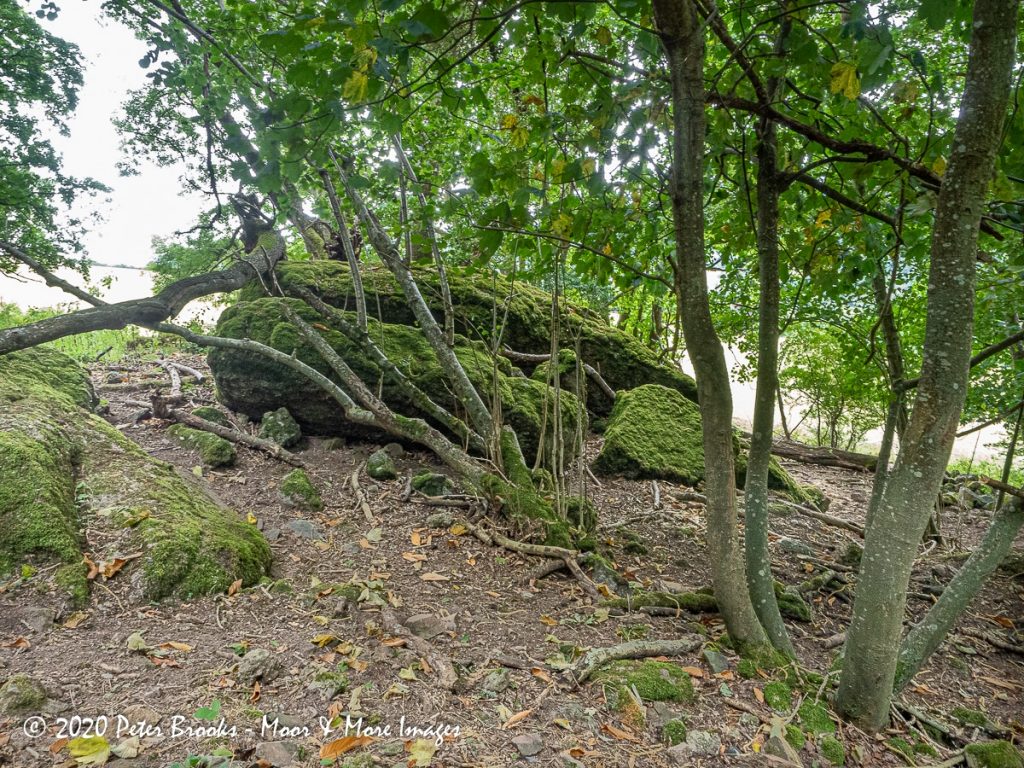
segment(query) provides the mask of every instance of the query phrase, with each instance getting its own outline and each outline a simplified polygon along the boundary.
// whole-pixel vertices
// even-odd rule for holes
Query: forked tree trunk
[[[985,194],[992,175],[1006,111],[1017,30],[1018,0],[979,0],[975,3],[969,61],[961,107],[947,169],[938,197],[932,239],[922,371],[913,409],[900,451],[867,534],[852,622],[847,634],[844,663],[836,704],[841,714],[869,732],[879,730],[887,720],[895,676],[909,578],[913,562],[947,464],[964,401],[970,364],[977,242]]]
[[[703,68],[704,47],[703,26],[692,0],[654,0],[653,8],[656,26],[666,53],[671,84],[673,115],[671,195],[676,252],[674,267],[675,290],[686,346],[695,370],[702,421],[708,503],[707,539],[715,595],[731,639],[744,651],[769,647],[767,636],[756,615],[745,580],[743,555],[736,532],[737,519],[732,431],[732,403],[729,378],[723,348],[714,327],[709,307],[704,246],[703,201],[703,159],[705,132],[705,106]]]

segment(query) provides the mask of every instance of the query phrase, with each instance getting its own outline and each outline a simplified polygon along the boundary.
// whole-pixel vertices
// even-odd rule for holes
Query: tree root
[[[260,451],[296,467],[304,467],[305,463],[302,459],[272,441],[259,438],[241,431],[214,423],[188,413],[174,409],[167,408],[165,403],[157,396],[153,396],[152,412],[156,417],[169,419],[192,428],[212,433],[231,442],[241,444]]]
[[[787,500],[780,498],[775,498],[776,501],[804,516],[812,518],[831,526],[843,529],[854,533],[863,538],[865,534],[864,528],[856,524]]]
[[[667,640],[635,640],[611,647],[594,649],[585,654],[581,661],[569,671],[577,685],[584,682],[602,665],[611,661],[626,659],[637,659],[661,656],[678,656],[692,652],[701,645],[702,641],[699,637]]]
[[[514,540],[507,537],[495,530],[486,530],[482,527],[465,520],[460,521],[472,534],[482,542],[492,546],[496,545],[519,554],[548,558],[560,561],[562,567],[567,568],[580,584],[586,594],[596,601],[602,600],[601,596],[594,583],[583,571],[576,558],[578,554],[575,550]]]
[[[447,690],[453,690],[458,682],[458,676],[448,658],[439,651],[428,641],[414,634],[402,624],[394,610],[386,604],[379,606],[382,627],[389,635],[400,637],[405,640],[408,647],[423,658],[426,662],[436,673],[438,682]]]
[[[960,632],[971,637],[983,640],[995,647],[1008,652],[1024,655],[1024,645],[1015,644],[1001,639],[996,636],[986,632],[969,628],[962,628]]]

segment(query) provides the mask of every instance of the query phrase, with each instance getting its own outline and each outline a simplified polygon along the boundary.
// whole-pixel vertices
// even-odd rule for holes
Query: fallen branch
[[[775,498],[776,501],[804,516],[812,518],[825,523],[831,526],[840,528],[855,533],[863,539],[865,533],[864,528],[856,524],[827,514],[793,502],[780,498]]]
[[[789,440],[774,440],[771,450],[773,454],[801,462],[864,471],[874,471],[877,461],[877,456],[836,449],[809,446]]]
[[[514,361],[539,364],[548,361],[552,358],[550,353],[525,353],[515,351],[505,346],[501,352],[502,356]],[[616,398],[616,393],[593,366],[583,362],[583,368],[588,377],[598,386],[608,399],[614,402]]]
[[[960,630],[961,633],[975,638],[983,640],[995,647],[1008,652],[1024,655],[1024,645],[1019,645],[1003,640],[996,636],[980,630],[976,630],[968,627]]]
[[[662,656],[680,656],[696,650],[703,641],[697,638],[685,638],[683,639],[655,640],[635,640],[611,647],[594,649],[585,654],[579,663],[571,669],[575,682],[579,684],[584,682],[602,665],[611,661],[627,659],[638,659]]]
[[[180,395],[181,391],[181,378],[177,369],[167,361],[160,361],[160,365],[168,374],[170,378],[171,384],[170,396],[173,397]]]
[[[387,604],[379,606],[382,628],[390,635],[404,639],[408,647],[423,658],[437,674],[438,683],[447,690],[453,690],[458,681],[458,677],[450,661],[428,641],[414,634],[402,624],[394,610]]]
[[[979,475],[979,481],[995,489],[1019,498],[1024,499],[1024,488],[1018,488],[990,477],[983,475]]]
[[[297,467],[304,467],[305,463],[302,459],[272,441],[259,438],[249,434],[205,420],[192,414],[174,409],[168,409],[161,403],[159,397],[153,397],[153,413],[159,418],[166,418],[192,428],[212,433],[231,442],[241,444],[268,454],[275,458]]]

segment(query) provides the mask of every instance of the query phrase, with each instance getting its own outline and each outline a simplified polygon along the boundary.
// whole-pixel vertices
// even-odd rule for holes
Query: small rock
[[[782,551],[791,554],[813,556],[815,551],[809,545],[797,539],[788,537],[784,537],[779,540],[779,546]]]
[[[740,714],[739,723],[740,725],[746,728],[754,728],[760,726],[760,719],[754,715],[747,713]]]
[[[430,639],[448,631],[455,631],[454,621],[450,618],[441,617],[433,614],[423,613],[411,616],[404,621],[405,626],[415,635],[424,639]]]
[[[382,450],[388,453],[394,459],[402,458],[405,454],[405,450],[403,446],[396,442],[392,442],[385,445]]]
[[[439,473],[428,471],[424,471],[419,473],[412,478],[411,485],[412,489],[417,491],[427,496],[441,496],[448,492],[450,486],[449,479],[444,475]]]
[[[286,523],[284,527],[294,534],[302,538],[314,540],[323,540],[323,533],[319,525],[311,521],[304,519],[295,519]]]
[[[105,383],[110,384],[116,384],[121,383],[127,379],[128,377],[126,373],[119,371],[111,371],[106,374],[105,379]]]
[[[802,766],[802,763],[796,750],[783,738],[777,735],[773,735],[763,744],[762,751],[766,754],[776,757],[798,766]]]
[[[48,696],[46,690],[40,682],[26,675],[14,675],[0,689],[0,713],[15,714],[38,711],[47,700]]]
[[[717,675],[729,669],[729,663],[725,656],[716,650],[710,649],[704,649],[703,654],[704,658],[711,668],[712,672]]]
[[[123,715],[130,723],[134,724],[143,722],[150,725],[156,725],[161,719],[161,715],[153,709],[141,704],[134,704],[125,708]]]
[[[859,503],[865,503],[868,499],[867,495],[862,491],[854,490],[850,492],[849,498],[852,502]]]
[[[280,661],[266,649],[252,649],[246,653],[238,663],[237,678],[243,684],[250,685],[258,679],[268,683],[280,676],[283,671]]]
[[[540,734],[536,733],[524,733],[511,739],[513,744],[523,757],[530,757],[539,754],[544,748],[544,742]]]
[[[377,748],[377,752],[383,755],[390,756],[398,755],[403,753],[405,748],[403,741],[389,741],[391,742],[386,742]]]
[[[283,713],[269,713],[265,715],[268,724],[273,724],[276,720],[278,727],[289,728],[300,728],[306,726],[307,722],[302,718],[296,716]]]
[[[301,438],[302,434],[299,426],[285,407],[265,413],[262,418],[259,437],[270,440],[285,448],[295,445]]]
[[[298,743],[292,742],[279,741],[275,742],[263,742],[256,747],[255,754],[256,760],[264,760],[276,768],[284,768],[288,766],[298,765]]]
[[[265,539],[269,542],[273,542],[278,540],[282,531],[278,528],[271,528],[264,531],[264,535]]]
[[[36,634],[42,634],[52,628],[55,615],[53,609],[37,606],[25,606],[19,610],[18,621]]]
[[[454,515],[449,511],[442,511],[431,514],[426,520],[425,524],[427,528],[444,529],[451,527],[454,522]]]
[[[721,745],[721,738],[716,734],[708,731],[694,730],[687,733],[686,740],[684,744],[693,755],[709,756],[718,755]]]
[[[398,475],[397,470],[392,457],[385,449],[381,449],[371,454],[367,460],[367,474],[374,479],[383,481],[396,479]]]
[[[218,425],[229,428],[232,426],[227,416],[217,408],[213,406],[199,406],[192,411],[192,415]]]
[[[504,668],[499,668],[489,673],[485,678],[482,685],[482,690],[497,694],[503,692],[510,686],[510,674],[508,669]]]
[[[286,505],[300,509],[312,511],[320,511],[324,507],[319,491],[310,479],[306,472],[301,469],[295,469],[287,474],[282,480],[279,490],[279,495]]]

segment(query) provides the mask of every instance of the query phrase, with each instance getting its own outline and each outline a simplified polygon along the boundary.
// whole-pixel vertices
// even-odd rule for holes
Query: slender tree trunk
[[[732,429],[732,403],[729,377],[723,349],[713,324],[709,307],[704,246],[703,200],[703,160],[705,129],[705,113],[703,66],[704,51],[703,26],[692,0],[653,0],[654,19],[667,57],[671,85],[673,117],[671,197],[676,251],[675,290],[686,346],[695,369],[702,421],[708,503],[708,545],[715,595],[730,636],[740,649],[760,649],[770,645],[756,614],[744,579],[744,562],[738,538]]]
[[[758,128],[759,141],[757,151],[757,242],[760,295],[756,389],[745,488],[745,536],[746,579],[755,611],[773,646],[791,658],[796,654],[780,612],[775,594],[768,540],[768,479],[773,441],[775,404],[778,385],[779,304],[780,300],[778,231],[780,183],[777,172],[776,126],[773,120],[763,117]],[[768,87],[773,97],[778,87],[773,81]],[[784,27],[780,32],[778,51],[786,33]]]
[[[869,732],[879,730],[887,720],[895,675],[909,578],[915,555],[948,461],[965,396],[971,356],[977,242],[985,193],[992,175],[1008,100],[1017,31],[1018,0],[978,0],[975,4],[968,69],[950,159],[938,197],[932,240],[922,372],[911,417],[896,461],[866,539],[852,622],[847,633],[844,664],[836,704],[841,714]]]
[[[319,172],[333,212],[338,228],[338,238],[342,245],[349,268],[356,308],[358,330],[365,333],[367,329],[367,315],[365,293],[363,288],[359,261],[356,255],[346,219],[340,205],[333,182],[327,169],[321,169]]]
[[[1014,496],[996,515],[984,538],[945,589],[937,601],[923,618],[908,634],[901,646],[893,692],[899,692],[907,685],[945,638],[957,619],[969,605],[991,574],[1000,564],[1012,545],[1016,535],[1024,523],[1024,504],[1020,498]]]

